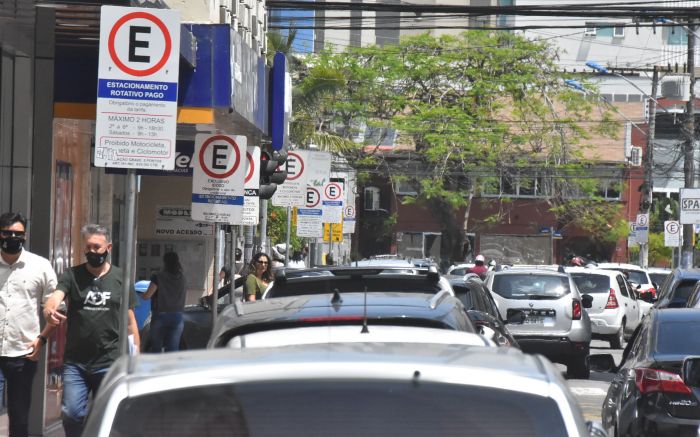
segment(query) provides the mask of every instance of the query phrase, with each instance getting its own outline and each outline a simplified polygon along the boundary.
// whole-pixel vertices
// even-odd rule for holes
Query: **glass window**
[[[614,37],[618,38],[620,37],[624,37],[625,29],[626,28],[622,25],[616,25],[615,27],[614,25],[613,36]]]
[[[506,195],[517,195],[517,190],[516,192],[517,187],[516,185],[517,181],[513,177],[509,176],[503,176],[501,179],[501,194]]]
[[[461,301],[467,310],[476,309],[480,310],[479,308],[475,308],[475,302],[472,294],[469,288],[465,286],[453,285],[453,289],[457,298]]]
[[[208,386],[166,391],[125,399],[119,406],[110,435],[114,437],[132,435],[135,428],[148,437],[165,437],[198,436],[202,437],[235,436],[255,437],[264,436],[315,436],[331,434],[341,436],[376,436],[397,435],[405,437],[436,435],[448,437],[465,435],[465,430],[484,437],[509,435],[551,437],[568,436],[557,402],[549,398],[526,393],[491,388],[429,382],[414,383],[410,378],[404,381],[359,381],[355,380],[281,381]]]
[[[687,34],[685,30],[680,26],[674,26],[672,27],[666,27],[665,30],[667,32],[667,36],[666,40],[668,45],[687,45]]]
[[[693,289],[698,281],[695,279],[685,279],[680,282],[677,286],[672,298],[673,301],[681,302],[686,302],[692,292]]]
[[[668,273],[648,273],[651,278],[652,282],[658,285],[662,284],[668,275]]]
[[[678,321],[663,321],[658,326],[658,333],[655,348],[656,352],[663,354],[684,355],[697,355],[700,350],[700,335],[688,335],[688,333],[697,333],[700,329],[700,322]]]
[[[596,36],[599,37],[612,37],[613,35],[613,27],[609,26],[604,26],[606,27],[601,27],[597,28]]]
[[[557,299],[565,295],[570,293],[569,282],[568,278],[563,276],[523,274],[504,274],[495,276],[492,287],[493,291],[504,298],[511,299]]]
[[[629,297],[629,293],[628,291],[627,284],[624,278],[618,275],[616,279],[621,292],[623,296],[628,297]]]
[[[609,293],[610,289],[610,280],[608,276],[604,275],[581,273],[572,273],[571,275],[579,290],[583,294],[605,293]]]

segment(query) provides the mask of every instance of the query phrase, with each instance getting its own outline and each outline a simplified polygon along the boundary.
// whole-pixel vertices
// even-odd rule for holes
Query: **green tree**
[[[325,51],[308,60],[307,74],[300,78],[299,90],[312,90],[331,84],[314,101],[316,105],[305,113],[297,128],[334,134],[348,140],[363,132],[369,140],[343,143],[342,152],[353,166],[368,173],[385,175],[393,182],[407,182],[416,189],[417,195],[402,201],[423,204],[440,219],[442,230],[442,259],[460,259],[465,232],[462,223],[467,223],[473,198],[487,191],[501,196],[500,210],[490,222],[500,221],[512,206],[506,194],[501,195],[500,182],[519,183],[540,190],[563,226],[574,222],[587,228],[594,234],[603,234],[618,224],[619,208],[597,196],[599,180],[591,175],[592,162],[584,158],[583,151],[591,134],[611,135],[616,127],[609,115],[586,96],[565,86],[568,75],[558,70],[554,62],[557,52],[545,42],[529,41],[519,36],[500,32],[471,31],[458,35],[431,36],[427,34],[404,39],[396,46],[349,48],[343,52]],[[410,149],[410,153],[381,154],[379,146],[393,132],[398,132],[396,143]],[[595,108],[597,123],[586,122]]]

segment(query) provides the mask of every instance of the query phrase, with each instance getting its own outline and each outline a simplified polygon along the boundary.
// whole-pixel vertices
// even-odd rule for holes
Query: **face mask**
[[[2,251],[8,254],[16,254],[21,252],[25,239],[16,237],[8,237],[6,238],[0,238],[0,247]]]
[[[106,249],[103,253],[87,252],[85,254],[88,264],[92,267],[97,268],[103,265],[106,261],[106,260],[109,253]]]

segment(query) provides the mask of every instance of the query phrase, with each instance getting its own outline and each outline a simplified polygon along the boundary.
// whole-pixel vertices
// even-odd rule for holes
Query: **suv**
[[[640,322],[642,315],[640,304],[636,297],[636,293],[631,289],[623,274],[619,271],[578,267],[573,267],[565,269],[573,278],[579,290],[583,295],[587,294],[593,297],[592,307],[587,310],[591,320],[592,333],[594,338],[599,338],[609,341],[612,348],[620,349],[625,339],[630,337]]]
[[[666,278],[660,287],[656,302],[654,304],[654,308],[681,308],[685,307],[695,285],[700,279],[700,269],[674,269]]]
[[[626,275],[628,281],[632,283],[636,290],[638,297],[646,293],[651,293],[652,296],[656,297],[657,293],[654,283],[646,270],[637,265],[621,263],[598,263],[596,268],[600,269],[613,270],[619,271]]]
[[[237,302],[225,308],[217,320],[208,344],[209,348],[225,347],[235,337],[256,332],[303,327],[350,325],[367,328],[371,331],[373,325],[406,326],[445,329],[473,333],[477,332],[460,301],[449,291],[442,291],[436,294],[386,292],[317,294],[269,299],[245,303]]]
[[[578,288],[569,274],[545,269],[519,269],[492,272],[487,276],[486,285],[491,290],[502,317],[507,319],[520,312],[524,313],[525,317],[522,324],[510,324],[509,329],[514,335],[523,351],[543,354],[551,360],[566,365],[568,376],[586,380],[590,373],[587,360],[589,354],[591,337],[591,324],[586,309],[591,307],[592,297],[580,295]]]

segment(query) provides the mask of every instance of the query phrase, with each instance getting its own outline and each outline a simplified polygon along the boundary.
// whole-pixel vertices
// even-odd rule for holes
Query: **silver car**
[[[514,349],[444,344],[370,343],[360,344],[318,344],[256,349],[222,349],[139,356],[117,360],[106,376],[86,423],[84,435],[93,437],[142,436],[154,437],[207,436],[377,436],[502,436],[507,435],[551,437],[588,436],[589,432],[580,410],[557,370],[544,357],[524,354]]]
[[[593,337],[609,341],[612,348],[621,349],[624,341],[630,337],[638,325],[643,315],[641,300],[637,299],[636,293],[625,279],[623,273],[615,270],[593,269],[580,267],[566,268],[576,283],[580,293],[589,295],[593,297],[592,307],[587,310],[590,317]]]
[[[523,351],[542,354],[551,360],[567,365],[567,374],[572,378],[587,379],[590,374],[587,362],[592,334],[590,320],[585,308],[590,308],[592,301],[590,296],[582,296],[570,275],[565,272],[554,271],[549,268],[536,268],[515,268],[503,271],[490,273],[487,277],[486,284],[491,291],[502,317],[508,319],[521,312],[524,316],[522,324],[509,324],[509,329],[518,342]]]

